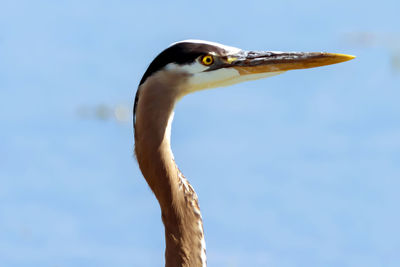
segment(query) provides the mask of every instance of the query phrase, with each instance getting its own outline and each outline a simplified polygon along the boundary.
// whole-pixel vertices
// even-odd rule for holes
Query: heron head
[[[286,71],[290,70],[310,68],[333,64],[351,60],[354,56],[349,55],[319,52],[287,52],[265,51],[247,51],[237,48],[212,42],[197,40],[185,40],[173,44],[158,55],[149,66],[142,79],[140,85],[144,84],[148,79],[164,79],[171,76],[180,77],[179,86],[168,89],[178,91],[176,96],[181,97],[189,93],[205,89],[226,86],[246,81],[259,79],[280,74]]]

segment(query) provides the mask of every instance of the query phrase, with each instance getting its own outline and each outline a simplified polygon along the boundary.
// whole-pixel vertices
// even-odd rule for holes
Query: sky
[[[251,50],[306,51],[324,51],[357,55],[356,60],[315,69],[294,71],[266,79],[196,93],[185,97],[177,104],[172,131],[172,147],[177,163],[198,194],[203,217],[207,247],[208,266],[274,266],[279,267],[312,266],[400,266],[400,215],[398,206],[400,183],[400,23],[398,19],[399,1],[383,0],[378,3],[361,1],[197,1],[0,1],[0,237],[0,265],[7,267],[38,266],[46,267],[83,266],[162,266],[164,262],[164,236],[159,206],[144,180],[133,155],[132,104],[139,81],[151,60],[171,43],[185,39],[203,39]]]

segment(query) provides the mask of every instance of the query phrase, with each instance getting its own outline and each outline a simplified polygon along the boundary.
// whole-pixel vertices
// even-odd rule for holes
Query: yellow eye
[[[201,63],[206,66],[211,66],[209,65],[213,64],[214,60],[213,56],[210,55],[206,55],[201,58]]]

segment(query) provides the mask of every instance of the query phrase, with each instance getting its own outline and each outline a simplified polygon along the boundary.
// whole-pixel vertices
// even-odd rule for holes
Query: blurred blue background
[[[164,262],[164,236],[158,204],[141,175],[133,155],[133,139],[131,108],[138,83],[151,60],[172,42],[190,38],[210,40],[250,50],[323,51],[353,54],[358,58],[349,62],[310,70],[292,71],[276,77],[197,93],[186,97],[177,105],[172,135],[172,147],[178,164],[198,193],[203,214],[209,266],[400,266],[400,104],[400,39],[399,0],[385,0],[378,2],[350,1],[125,1],[8,1],[0,0],[0,266],[10,267],[19,266],[162,266]]]

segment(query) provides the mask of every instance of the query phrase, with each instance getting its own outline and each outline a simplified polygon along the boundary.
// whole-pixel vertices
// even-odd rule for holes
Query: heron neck
[[[139,166],[147,182],[154,193],[160,205],[165,230],[166,244],[165,258],[167,267],[183,266],[188,267],[206,266],[204,237],[202,221],[197,196],[192,187],[180,171],[175,163],[170,144],[170,134],[174,107],[177,97],[170,91],[177,79],[170,81],[171,84],[160,83],[149,78],[141,88],[136,111],[135,134],[135,151]]]

